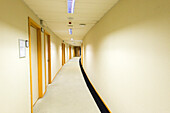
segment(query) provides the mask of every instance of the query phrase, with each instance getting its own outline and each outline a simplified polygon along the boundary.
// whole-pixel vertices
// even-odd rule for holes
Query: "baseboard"
[[[40,98],[40,96],[33,105],[33,106],[37,103]]]
[[[47,92],[47,88],[45,88],[45,92],[44,92],[42,97],[44,97],[45,93]]]
[[[90,81],[85,71],[84,70],[84,69],[81,63],[81,57],[79,61],[80,68],[82,73],[87,86],[91,94],[97,105],[101,112],[102,113],[111,113],[111,112],[100,96],[98,92],[96,90],[92,83]]]
[[[52,83],[54,79],[55,79],[57,75],[60,71],[62,68],[61,66],[58,72],[57,72],[51,82]]]

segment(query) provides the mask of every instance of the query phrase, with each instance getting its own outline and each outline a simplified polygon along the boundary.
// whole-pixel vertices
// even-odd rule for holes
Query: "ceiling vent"
[[[85,24],[79,24],[81,27],[85,27],[87,25]]]

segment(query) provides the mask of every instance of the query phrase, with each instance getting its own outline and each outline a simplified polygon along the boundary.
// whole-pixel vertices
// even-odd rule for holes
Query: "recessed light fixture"
[[[81,27],[85,27],[87,25],[85,24],[79,24]]]
[[[72,29],[69,29],[69,34],[72,35]]]
[[[75,1],[76,0],[67,0],[68,9],[68,13],[74,13]]]
[[[73,41],[73,38],[71,38],[71,41]]]

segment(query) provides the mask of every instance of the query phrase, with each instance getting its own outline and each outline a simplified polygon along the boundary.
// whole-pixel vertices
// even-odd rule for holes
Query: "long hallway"
[[[1,113],[170,113],[170,0],[0,0],[0,29],[1,33],[0,42],[0,105]]]
[[[74,57],[74,58],[70,60],[63,66],[61,70],[56,77],[52,83],[53,84],[48,85],[47,91],[44,97],[43,98],[38,100],[34,107],[34,113],[81,113],[100,113],[100,112],[87,87],[84,80],[78,63],[79,59],[79,57]]]

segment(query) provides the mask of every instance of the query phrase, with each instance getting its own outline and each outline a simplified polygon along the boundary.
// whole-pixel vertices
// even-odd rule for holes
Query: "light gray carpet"
[[[72,59],[68,62],[68,63],[63,66],[61,70],[56,77],[52,84],[48,86],[47,91],[44,97],[43,98],[38,100],[33,109],[34,109],[34,113],[100,113],[100,112],[88,89],[86,85],[80,70],[78,62],[79,58],[77,57]]]

